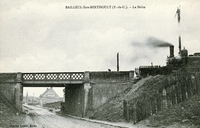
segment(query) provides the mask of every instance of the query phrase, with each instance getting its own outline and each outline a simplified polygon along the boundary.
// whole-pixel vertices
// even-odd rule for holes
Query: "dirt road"
[[[26,115],[25,116],[24,124],[13,124],[9,126],[12,127],[20,127],[45,128],[114,128],[114,126],[107,125],[95,123],[90,122],[76,119],[70,117],[66,117],[60,116],[53,112],[48,110],[49,109],[39,108],[41,107],[30,106],[26,105],[26,109],[28,114]]]

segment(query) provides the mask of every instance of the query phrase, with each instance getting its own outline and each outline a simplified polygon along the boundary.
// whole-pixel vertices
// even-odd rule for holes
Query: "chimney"
[[[117,71],[119,71],[119,53],[117,53]]]
[[[174,45],[170,46],[170,56],[168,57],[174,57],[174,46],[172,46]]]
[[[153,62],[151,62],[151,66],[153,67]]]
[[[181,54],[181,37],[179,35],[179,54]]]

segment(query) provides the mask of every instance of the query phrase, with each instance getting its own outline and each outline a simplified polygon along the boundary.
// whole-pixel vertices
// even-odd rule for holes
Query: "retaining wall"
[[[17,75],[16,73],[4,73],[0,74],[0,92],[6,99],[7,97],[8,102],[9,100],[11,104],[13,105],[17,104],[15,102],[15,97],[16,89],[15,87],[16,83],[15,83]]]

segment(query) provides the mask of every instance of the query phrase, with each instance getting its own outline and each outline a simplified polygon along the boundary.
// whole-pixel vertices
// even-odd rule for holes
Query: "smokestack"
[[[117,71],[119,71],[119,53],[117,53]]]
[[[181,37],[179,35],[179,54],[181,54]]]
[[[180,23],[180,17],[181,19],[180,14],[180,7],[181,6],[177,7],[177,10],[175,16],[177,15],[178,23]]]
[[[170,46],[170,57],[174,57],[174,46],[172,46],[174,45]]]

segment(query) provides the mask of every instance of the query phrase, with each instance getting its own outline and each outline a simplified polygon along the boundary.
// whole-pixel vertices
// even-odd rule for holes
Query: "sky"
[[[175,46],[175,55],[178,55],[178,36],[181,35],[182,43],[182,48],[184,47],[188,50],[189,54],[200,52],[200,14],[200,1],[196,0],[171,0],[167,1],[163,0],[109,0],[95,0],[97,1],[87,0],[76,1],[68,0],[60,0],[56,1],[50,0],[21,0],[17,1],[11,0],[0,0],[0,72],[61,72],[92,71],[107,71],[109,69],[116,72],[116,56],[119,51],[119,67],[120,71],[126,71],[133,70],[137,67],[151,64],[164,66],[166,63],[166,59],[169,54],[169,47],[158,47],[153,43],[169,43]],[[104,5],[113,7],[125,6],[129,9],[66,9],[66,6],[95,6],[100,6]],[[181,12],[181,21],[179,25],[177,21],[176,10],[180,6]],[[132,8],[135,6],[140,6],[144,8]],[[63,92],[61,88],[59,93]]]

